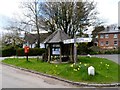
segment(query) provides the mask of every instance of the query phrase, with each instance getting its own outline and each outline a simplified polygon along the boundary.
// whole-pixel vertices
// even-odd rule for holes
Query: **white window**
[[[119,43],[116,41],[114,41],[114,45],[117,45]]]
[[[104,35],[102,34],[101,33],[100,38],[104,38]]]
[[[109,44],[108,40],[107,42],[106,40],[106,46],[110,45]]]
[[[104,44],[104,42],[102,40],[100,43],[100,46],[103,46]]]
[[[105,38],[109,38],[109,34],[105,34]]]
[[[118,36],[118,34],[114,34],[114,38],[117,38]]]

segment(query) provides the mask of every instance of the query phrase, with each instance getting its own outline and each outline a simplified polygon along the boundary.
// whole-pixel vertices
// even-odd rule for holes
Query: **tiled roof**
[[[105,29],[105,30],[99,32],[99,33],[103,33],[104,34],[105,33],[109,34],[110,33],[120,33],[120,29],[116,26],[114,25],[110,25],[112,26],[107,26]]]
[[[120,30],[105,30],[100,32],[98,33],[120,33]]]
[[[38,35],[36,34],[32,34],[26,33],[25,36],[24,40],[25,38],[25,42],[29,42],[31,44],[35,43],[36,42],[37,42]],[[51,33],[40,33],[40,42],[43,42],[50,34]]]
[[[64,41],[62,40],[70,39],[70,37],[62,30],[58,30],[56,31],[49,36],[49,37],[45,39],[43,43],[59,43]]]

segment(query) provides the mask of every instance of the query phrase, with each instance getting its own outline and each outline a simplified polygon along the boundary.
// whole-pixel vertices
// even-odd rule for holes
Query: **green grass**
[[[94,83],[109,83],[120,82],[118,72],[119,71],[118,68],[118,66],[120,70],[120,65],[117,64],[109,60],[102,58],[90,57],[92,58],[86,57],[80,57],[76,65],[72,64],[73,63],[61,64],[50,64],[46,62],[38,61],[36,60],[38,59],[34,59],[30,58],[29,61],[31,62],[27,62],[26,59],[16,58],[9,58],[2,61],[3,62],[5,63],[14,65],[20,67],[29,69],[33,70],[47,74],[48,74],[56,76],[73,81],[81,82]],[[87,74],[87,70],[90,65],[91,67],[91,65],[95,67],[95,76],[90,76]]]

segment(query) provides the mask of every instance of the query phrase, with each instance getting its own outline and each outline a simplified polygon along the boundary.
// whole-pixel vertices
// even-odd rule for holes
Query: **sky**
[[[97,6],[96,8],[99,13],[98,17],[103,21],[105,22],[104,24],[108,25],[113,24],[117,24],[118,22],[118,4],[119,0],[95,0],[93,1],[97,2]],[[2,28],[5,24],[6,26],[7,21],[9,21],[9,19],[15,17],[15,14],[16,16],[17,12],[20,12],[19,5],[20,0],[0,0],[0,32],[4,30]]]

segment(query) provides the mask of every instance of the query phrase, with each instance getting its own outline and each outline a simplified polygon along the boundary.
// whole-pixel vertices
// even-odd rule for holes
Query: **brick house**
[[[105,30],[98,33],[98,46],[103,49],[114,49],[120,47],[120,30],[117,28],[113,28],[107,27]]]

